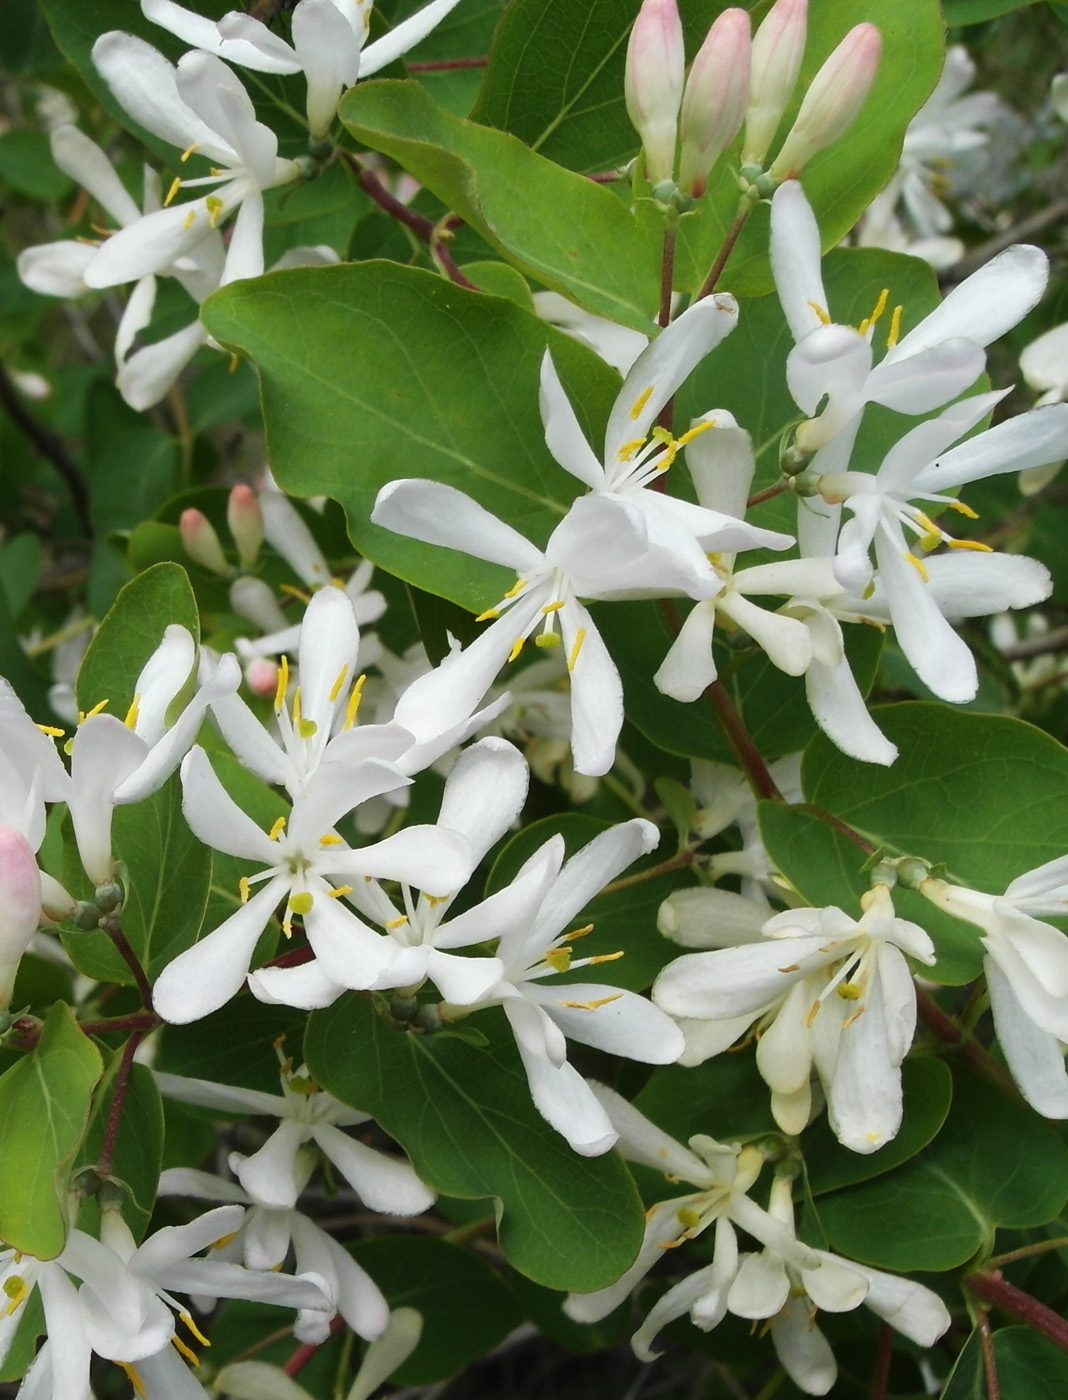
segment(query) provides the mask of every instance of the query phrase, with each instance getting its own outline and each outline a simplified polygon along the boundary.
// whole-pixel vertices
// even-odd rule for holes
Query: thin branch
[[[730,746],[757,796],[780,801],[784,799],[729,693],[720,680],[715,680],[708,686],[706,692],[712,703],[721,727]]]
[[[947,287],[959,283],[976,271],[998,253],[1012,245],[1027,239],[1044,229],[1065,219],[1068,214],[1068,198],[1062,198],[993,237],[969,252],[968,256],[962,259],[944,272],[939,278],[940,285]]]
[[[986,1265],[987,1269],[999,1269],[1008,1264],[1049,1251],[1068,1247],[1068,1236],[1061,1236],[1056,1238],[1037,1242],[1008,1252],[988,1260]]]
[[[112,1172],[117,1139],[136,1050],[146,1032],[135,1031],[124,1046],[115,1084],[114,1092],[106,1124],[100,1156],[97,1165],[99,1176],[106,1177]]]
[[[80,468],[68,451],[62,438],[39,422],[28,409],[4,366],[0,363],[0,402],[11,420],[40,456],[49,461],[66,484],[73,505],[84,533],[91,538],[94,532],[91,519],[88,486]]]
[[[997,1271],[973,1273],[966,1282],[969,1290],[985,1302],[1009,1312],[1046,1337],[1063,1351],[1068,1352],[1068,1322],[1037,1299],[1007,1281]]]
[[[817,818],[837,831],[868,856],[874,855],[877,848],[840,818],[813,804],[807,803],[801,803],[799,809]]]
[[[964,1061],[984,1079],[1014,1101],[1021,1102],[1021,1095],[1010,1074],[999,1064],[947,1014],[929,994],[917,985],[916,989],[917,1007],[919,1013],[936,1037],[956,1050]]]
[[[1028,659],[1044,655],[1068,651],[1068,626],[1063,626],[1043,635],[1030,637],[1009,646],[1000,649],[1004,658],[1010,661]]]
[[[671,319],[671,312],[677,232],[677,226],[674,218],[665,225],[662,252],[661,284],[658,323],[663,328],[667,327]]]
[[[297,1375],[318,1351],[321,1344],[310,1344],[306,1343],[299,1346],[282,1368],[285,1374],[291,1378]],[[338,1313],[331,1321],[329,1325],[330,1334],[334,1334],[340,1331],[347,1325],[344,1318]]]
[[[722,273],[753,207],[752,202],[746,201],[741,205],[725,238],[722,246],[698,295],[698,300],[710,295],[715,289]]]
[[[147,1032],[164,1025],[163,1019],[150,1010],[96,1021],[79,1022],[79,1027],[86,1035],[102,1035],[127,1030],[137,1030]]]
[[[877,1352],[870,1393],[870,1400],[886,1400],[893,1349],[893,1330],[888,1323],[883,1322],[880,1329]]]
[[[985,1309],[978,1309],[978,1324],[986,1387],[988,1400],[1001,1400],[999,1380],[996,1365],[996,1357],[987,1313]]]
[[[630,888],[691,864],[696,860],[696,852],[686,850],[656,865],[634,875],[624,877],[605,886],[601,893],[608,894]]]
[[[153,1011],[152,991],[145,972],[136,954],[126,938],[119,921],[116,917],[112,916],[100,921],[99,927],[105,931],[131,971],[141,996],[143,1008],[147,1011]]]
[[[781,481],[749,497],[746,503],[747,510],[779,495],[788,490],[788,483]]]
[[[406,67],[409,72],[434,72],[464,69],[477,69],[486,67],[488,63],[488,56],[477,56],[465,58],[446,60],[415,62],[406,62]]]

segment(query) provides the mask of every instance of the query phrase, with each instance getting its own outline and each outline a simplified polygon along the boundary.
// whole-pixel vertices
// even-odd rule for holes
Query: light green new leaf
[[[547,452],[538,404],[539,366],[547,344],[590,441],[598,443],[620,381],[595,355],[508,300],[465,291],[430,273],[382,261],[284,272],[231,284],[205,303],[204,320],[215,337],[253,358],[259,371],[270,461],[281,486],[297,495],[327,494],[343,504],[352,540],[362,553],[415,586],[481,612],[513,584],[515,574],[449,550],[434,548],[371,525],[368,519],[379,488],[398,477],[428,477],[464,490],[541,546],[581,487]]]
[[[52,1259],[62,1252],[68,1232],[66,1204],[69,1170],[89,1121],[92,1090],[102,1074],[102,1059],[94,1043],[81,1032],[68,1005],[58,1001],[49,1013],[37,1046],[0,1078],[0,1237],[7,1245],[40,1259]]]
[[[501,1012],[482,1012],[473,1024],[490,1039],[485,1049],[449,1036],[422,1036],[392,1028],[357,995],[349,995],[310,1016],[304,1051],[310,1072],[330,1093],[372,1115],[406,1150],[420,1176],[438,1192],[464,1199],[496,1198],[499,1243],[512,1266],[536,1281],[559,1290],[592,1291],[612,1283],[634,1260],[642,1235],[642,1213],[633,1183],[619,1156],[581,1157],[543,1121],[533,1106],[522,1065]]]
[[[637,219],[614,193],[534,153],[511,135],[453,117],[437,107],[418,83],[382,80],[359,84],[345,96],[338,113],[357,142],[390,155],[522,271],[593,312],[651,334],[660,292],[660,221]]]

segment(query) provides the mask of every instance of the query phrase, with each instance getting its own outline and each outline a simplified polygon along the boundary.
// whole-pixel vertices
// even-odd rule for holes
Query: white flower
[[[836,908],[788,910],[764,924],[767,941],[683,956],[664,968],[653,988],[654,1001],[675,1017],[731,1022],[731,1027],[762,1022],[756,1064],[772,1091],[772,1111],[784,1132],[799,1133],[811,1113],[810,1073],[814,1065],[826,1092],[831,1127],[842,1144],[860,1153],[872,1153],[896,1135],[902,1119],[901,1064],[912,1042],[916,1017],[915,991],[904,953],[928,965],[935,961],[934,947],[922,928],[895,916],[888,887],[876,884],[861,901],[865,911],[857,922]]]

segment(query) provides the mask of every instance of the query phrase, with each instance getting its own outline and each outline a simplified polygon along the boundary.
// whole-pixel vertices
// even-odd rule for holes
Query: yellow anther
[[[543,614],[551,614],[557,612],[565,606],[565,600],[558,600],[544,606],[541,610]]]
[[[62,728],[41,724],[35,726],[44,734],[50,737],[58,738],[64,736],[65,732]]]
[[[812,1004],[806,1016],[805,1021],[806,1027],[811,1027],[818,1014],[822,1004],[818,997]]]
[[[310,603],[310,594],[307,592],[289,584],[281,584],[280,591],[299,600],[306,604]]]
[[[242,876],[239,880],[239,892],[242,905],[247,904],[250,896],[250,886],[248,877]]]
[[[980,518],[979,513],[964,503],[958,500],[950,500],[945,503],[947,507],[963,515],[970,520],[976,520]]]
[[[222,213],[224,209],[223,201],[218,196],[212,195],[205,198],[205,207],[209,216],[209,224],[210,228],[215,229],[219,217]]]
[[[910,552],[907,552],[904,557],[909,562],[916,568],[924,582],[929,582],[929,574],[923,562],[916,556]]]
[[[184,1323],[187,1328],[200,1343],[205,1346],[211,1346],[210,1341],[200,1330],[192,1317],[187,1311],[183,1311],[179,1315],[180,1320]]]
[[[476,622],[481,622],[497,619],[501,615],[499,608],[490,608],[478,615],[475,619]]]
[[[407,916],[402,916],[386,922],[385,926],[389,931],[403,926],[408,922]]]
[[[239,366],[240,360],[239,356],[236,354],[231,354],[228,363],[228,372],[232,374],[236,372]]]
[[[102,712],[110,702],[107,698],[99,702],[88,711],[79,713],[79,724],[92,717]]]
[[[218,1250],[224,1248],[237,1237],[238,1231],[233,1231],[222,1236],[211,1243],[210,1248],[214,1250]],[[281,1035],[275,1043],[275,1047],[286,1038]]]
[[[807,304],[815,313],[821,324],[826,325],[831,323],[831,318],[827,310],[819,304],[810,300]]]
[[[925,532],[935,534],[940,537],[941,533],[937,526],[933,523],[927,515],[921,511],[915,510],[913,517],[918,524],[922,527]]]
[[[887,349],[891,348],[897,343],[900,336],[901,323],[903,311],[903,306],[899,305],[894,308],[891,320],[890,328],[887,339]]]
[[[194,225],[196,218],[196,210],[195,206],[190,208],[183,225],[184,230],[188,231]]]
[[[862,1004],[842,1022],[842,1030],[846,1029],[859,1019],[866,1009],[866,1004]]]
[[[280,714],[288,690],[289,680],[289,668],[287,656],[283,654],[280,658],[274,703],[275,712]]]
[[[618,450],[617,457],[620,462],[627,462],[643,447],[647,439],[644,437],[632,440],[622,445]]]
[[[635,401],[630,410],[630,416],[632,420],[637,420],[648,402],[654,391],[655,385],[650,385],[643,391]]]
[[[181,179],[176,177],[172,182],[163,203],[164,208],[168,207],[174,199],[180,188],[182,183]]]
[[[659,1243],[658,1247],[663,1250],[670,1250],[678,1248],[687,1241],[684,1235],[678,1239]]]
[[[710,419],[697,423],[681,435],[677,440],[677,446],[684,446],[702,433],[715,426],[715,421]]]
[[[140,707],[140,696],[135,695],[128,710],[124,720],[125,726],[131,730],[135,729],[139,717]]]
[[[428,904],[432,907],[449,902],[450,896],[437,896],[424,892],[423,897]]]
[[[599,999],[593,1000],[587,1002],[565,1001],[561,1003],[564,1007],[593,1011],[603,1006],[622,998],[624,993],[619,992]]]
[[[363,689],[366,679],[366,673],[361,673],[353,685],[346,707],[343,729],[348,730],[354,726],[361,703]]]
[[[184,163],[199,149],[199,142],[192,142],[181,154],[180,161]]]
[[[313,905],[313,896],[305,891],[291,895],[288,908],[291,912],[302,917],[309,913]]]
[[[342,838],[335,833],[330,832],[325,834],[320,837],[319,842],[320,846],[333,846],[343,844]]]
[[[125,1373],[137,1397],[141,1400],[148,1395],[139,1374],[132,1363],[117,1361],[116,1363]]]
[[[332,898],[341,898],[351,893],[353,888],[351,885],[345,885],[328,890],[328,896]]]
[[[549,649],[554,648],[560,645],[561,640],[558,634],[554,632],[547,631],[539,634],[534,638],[535,645],[540,648],[545,649]]]
[[[963,539],[951,539],[947,542],[950,548],[969,550],[980,552],[993,552],[992,547],[984,543],[978,541]]]
[[[280,816],[274,822],[268,834],[269,840],[274,841],[278,840],[284,830],[286,823],[286,817]]]
[[[347,678],[349,668],[346,664],[342,669],[338,675],[328,695],[328,702],[331,703],[335,702],[340,694]]]
[[[859,1000],[861,996],[861,989],[855,983],[844,981],[837,986],[836,991],[837,995],[844,1000],[855,1001]]]
[[[223,177],[227,174],[223,168],[212,166],[208,168],[211,175],[217,177]]]
[[[615,961],[621,959],[624,955],[624,950],[620,950],[612,953],[592,956],[589,960],[590,965]]]
[[[200,1361],[193,1350],[183,1341],[177,1335],[171,1337],[171,1343],[180,1354],[194,1366],[199,1367]]]
[[[573,941],[585,936],[591,932],[595,926],[592,922],[582,927],[572,931],[565,935],[565,941]]]
[[[527,580],[519,578],[513,586],[504,595],[504,599],[510,599],[518,595],[527,585]]]
[[[569,672],[573,671],[586,636],[586,629],[580,627],[576,634],[574,643],[571,649],[567,664],[567,668]]]
[[[571,963],[572,953],[570,948],[563,947],[550,950],[545,956],[544,961],[554,972],[561,973],[568,971]]]
[[[515,661],[522,650],[526,638],[522,635],[515,639],[507,659],[509,663]]]
[[[884,313],[889,299],[889,288],[884,288],[881,292],[874,308],[867,322],[868,327],[874,326]]]

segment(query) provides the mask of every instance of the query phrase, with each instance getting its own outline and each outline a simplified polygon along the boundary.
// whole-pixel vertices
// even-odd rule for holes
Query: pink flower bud
[[[41,879],[34,851],[24,836],[14,828],[0,825],[0,1009],[6,1010],[10,1004],[14,982],[20,960],[38,926],[41,914]]]
[[[250,661],[245,670],[245,679],[252,693],[262,697],[273,697],[277,691],[279,664],[271,657],[258,657]]]
[[[795,122],[769,172],[777,181],[793,178],[813,155],[835,142],[855,120],[866,100],[876,77],[881,54],[881,35],[872,23],[861,23],[849,32],[818,71],[805,96]]]
[[[239,483],[233,487],[228,500],[227,511],[228,524],[237,547],[241,566],[248,570],[254,567],[264,537],[263,520],[257,495],[247,484]]]
[[[630,34],[625,71],[625,97],[628,114],[642,140],[647,176],[652,183],[671,178],[674,170],[677,118],[684,87],[685,56],[682,29],[675,0],[645,0]]]
[[[215,529],[201,511],[189,507],[180,514],[179,527],[183,545],[189,557],[206,569],[227,578],[233,572],[226,559]]]
[[[689,73],[682,104],[680,122],[681,151],[679,186],[694,197],[699,197],[706,188],[708,174],[718,157],[733,141],[742,123],[748,99],[751,45],[749,16],[745,10],[734,8],[723,11],[712,25]]]
[[[749,97],[741,159],[742,164],[762,164],[791,98],[801,66],[807,33],[807,0],[778,0],[753,37]]]

